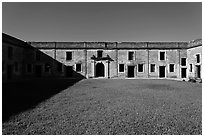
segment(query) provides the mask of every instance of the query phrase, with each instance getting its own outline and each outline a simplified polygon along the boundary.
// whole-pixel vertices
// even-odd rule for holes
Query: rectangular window
[[[77,72],[81,72],[82,71],[81,64],[76,64],[76,70]]]
[[[18,62],[15,62],[14,67],[15,65],[15,72],[18,72]]]
[[[40,56],[41,52],[40,51],[36,51],[36,61],[40,61],[41,55]]]
[[[181,58],[181,66],[186,66],[186,58]]]
[[[192,72],[192,64],[190,64],[190,66],[189,71]]]
[[[196,57],[196,62],[199,63],[200,63],[200,54],[197,54]]]
[[[156,65],[155,64],[151,64],[150,68],[150,72],[155,72],[155,67]]]
[[[129,52],[128,55],[128,60],[133,60],[134,56],[134,52]]]
[[[174,72],[174,64],[170,64],[169,67],[169,72]]]
[[[66,60],[72,60],[72,52],[66,52]]]
[[[11,59],[13,58],[13,48],[12,47],[8,47],[8,58]]]
[[[119,72],[124,72],[124,64],[119,64]]]
[[[165,60],[165,52],[161,51],[163,52],[160,52],[160,60]]]
[[[2,61],[2,72],[4,72],[5,68],[5,61]]]
[[[103,53],[103,51],[97,51],[97,57],[100,57],[98,58],[102,57]]]
[[[47,62],[44,67],[45,72],[49,72],[50,70],[50,66]]]
[[[58,62],[57,68],[58,72],[62,72],[62,63]]]
[[[32,65],[31,64],[27,64],[27,72],[29,72],[29,74],[32,70]]]
[[[143,64],[138,64],[138,72],[143,72]]]

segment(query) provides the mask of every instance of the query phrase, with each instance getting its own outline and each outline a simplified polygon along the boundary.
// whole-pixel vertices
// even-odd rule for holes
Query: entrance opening
[[[135,68],[134,70],[135,66],[128,66],[128,75],[127,75],[129,78],[134,77],[134,72]]]
[[[186,68],[181,68],[181,78],[186,78]]]
[[[104,77],[105,76],[104,69],[104,64],[102,63],[97,63],[96,66],[96,77]]]
[[[73,75],[73,70],[72,66],[66,66],[66,77],[72,77]]]
[[[13,65],[8,65],[7,68],[7,79],[12,79],[13,73]]]
[[[161,78],[165,77],[165,66],[159,66],[159,77]]]
[[[35,71],[36,77],[41,77],[42,75],[42,66],[40,65],[36,65],[35,67]]]
[[[196,71],[197,74],[197,78],[201,78],[201,69],[200,65],[196,65],[196,69],[197,73]]]

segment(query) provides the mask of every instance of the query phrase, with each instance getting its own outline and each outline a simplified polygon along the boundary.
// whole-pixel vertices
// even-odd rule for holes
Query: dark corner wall
[[[85,78],[84,76],[78,73],[71,68],[47,55],[23,41],[3,33],[2,36],[2,111],[3,121],[8,120],[10,116],[16,114],[34,107],[41,102],[60,92],[65,89],[79,81]],[[67,71],[62,72],[62,69],[64,69]]]

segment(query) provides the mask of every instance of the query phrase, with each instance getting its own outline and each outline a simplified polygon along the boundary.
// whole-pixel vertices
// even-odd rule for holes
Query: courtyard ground
[[[139,135],[148,134],[202,134],[202,90],[202,85],[198,83],[193,83],[169,80],[151,80],[147,79],[143,80],[117,79],[87,79],[81,81],[43,101],[35,107],[12,117],[2,124],[2,134],[141,134]]]

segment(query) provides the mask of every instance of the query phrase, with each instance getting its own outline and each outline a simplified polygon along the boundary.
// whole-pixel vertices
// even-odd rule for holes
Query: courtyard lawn
[[[148,134],[202,134],[202,111],[202,85],[197,83],[193,83],[169,80],[154,80],[146,79],[142,80],[118,79],[87,79],[81,81],[46,100],[42,102],[34,108],[31,109],[12,117],[7,121],[2,124],[2,134],[141,134],[139,135]]]

